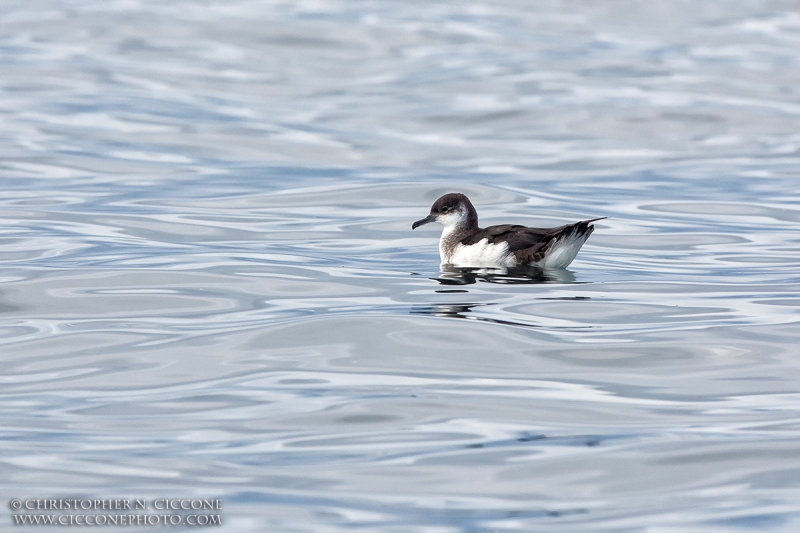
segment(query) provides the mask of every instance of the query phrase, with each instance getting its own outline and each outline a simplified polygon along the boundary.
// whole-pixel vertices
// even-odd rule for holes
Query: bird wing
[[[556,242],[569,236],[574,232],[579,235],[590,234],[594,228],[589,223],[606,218],[605,217],[593,219],[551,228],[536,228],[519,225],[503,225],[491,226],[477,232],[462,240],[461,244],[468,245],[477,243],[486,238],[489,244],[508,243],[508,252],[514,254],[518,264],[526,264],[535,263],[543,259],[548,249]]]

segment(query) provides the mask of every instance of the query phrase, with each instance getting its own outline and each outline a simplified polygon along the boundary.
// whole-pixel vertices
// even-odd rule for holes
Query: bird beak
[[[423,219],[417,221],[412,224],[412,230],[417,228],[418,227],[428,223],[435,222],[437,217],[433,214],[430,214],[430,215]]]

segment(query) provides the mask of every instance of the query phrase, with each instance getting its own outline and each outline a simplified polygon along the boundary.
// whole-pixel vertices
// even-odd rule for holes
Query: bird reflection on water
[[[530,284],[553,283],[575,283],[575,278],[572,272],[562,269],[547,270],[531,266],[513,267],[507,268],[503,267],[477,268],[446,266],[442,266],[440,276],[432,279],[444,285],[468,285],[477,283],[478,281],[502,284]]]
[[[504,284],[575,283],[575,276],[565,269],[549,270],[528,266],[507,268],[503,267],[477,268],[442,266],[439,277],[429,278],[443,285],[452,286],[464,286],[482,282]],[[534,328],[539,326],[535,324],[492,318],[474,314],[473,310],[479,307],[495,305],[494,303],[479,303],[464,302],[460,303],[437,303],[421,306],[414,306],[411,310],[411,314],[476,320],[506,325]],[[436,293],[468,293],[466,289],[454,289],[437,289]],[[589,299],[584,297],[565,298],[566,299]]]
[[[485,303],[458,303],[456,304],[434,304],[427,306],[416,306],[411,309],[411,315],[426,315],[447,318],[456,318],[474,320],[514,326],[533,327],[537,327],[536,325],[504,320],[469,314],[475,307],[493,305]]]

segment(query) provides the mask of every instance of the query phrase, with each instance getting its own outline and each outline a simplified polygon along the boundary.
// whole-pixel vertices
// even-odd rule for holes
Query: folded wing
[[[489,244],[507,243],[509,253],[513,253],[518,265],[540,263],[549,251],[562,243],[570,241],[580,241],[580,246],[591,234],[595,228],[589,224],[606,217],[602,217],[552,228],[535,228],[518,225],[503,225],[491,226],[477,232],[462,240],[461,243],[465,245],[471,245],[487,239]]]

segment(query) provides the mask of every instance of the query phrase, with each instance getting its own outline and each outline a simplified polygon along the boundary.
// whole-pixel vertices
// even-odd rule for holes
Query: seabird
[[[428,216],[413,223],[412,230],[427,223],[438,222],[444,226],[439,245],[441,264],[468,267],[484,267],[488,266],[511,267],[528,265],[543,268],[566,268],[573,260],[594,229],[592,222],[606,218],[602,217],[552,228],[535,228],[509,224],[492,226],[482,229],[478,226],[477,212],[468,198],[461,193],[449,193],[439,198],[433,205]]]

